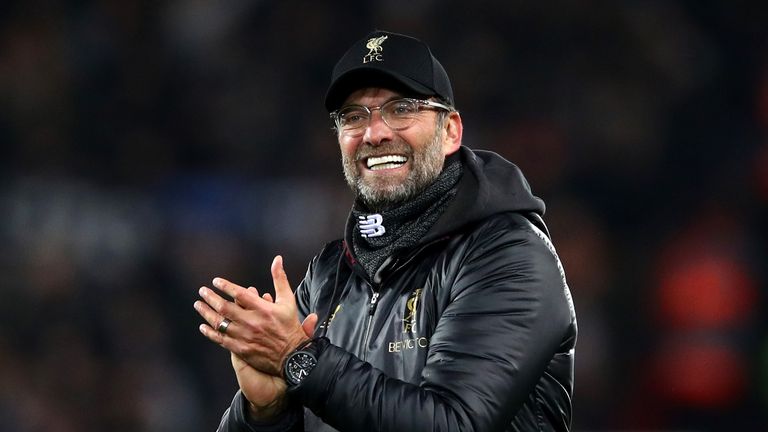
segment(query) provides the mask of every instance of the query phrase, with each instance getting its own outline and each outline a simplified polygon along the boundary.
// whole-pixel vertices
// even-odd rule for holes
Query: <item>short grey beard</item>
[[[407,201],[416,196],[429,186],[439,175],[442,170],[445,158],[442,152],[442,141],[440,131],[442,125],[440,121],[431,141],[424,149],[423,153],[411,153],[412,170],[404,182],[382,188],[376,188],[364,182],[358,170],[355,159],[342,154],[342,162],[346,181],[358,198],[372,211],[381,211]]]

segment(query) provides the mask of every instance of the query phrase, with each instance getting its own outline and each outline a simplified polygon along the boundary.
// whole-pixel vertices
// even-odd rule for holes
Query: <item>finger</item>
[[[215,287],[228,295],[239,304],[246,308],[252,308],[257,307],[257,303],[260,299],[256,289],[251,290],[229,281],[223,278],[215,277],[212,282]]]
[[[224,306],[224,304],[228,302],[216,293],[216,292],[204,286],[199,288],[198,293],[205,302],[209,306],[214,309],[219,314]]]
[[[248,288],[248,291],[253,293],[258,296],[260,295],[258,291],[255,287],[252,286]],[[268,301],[271,301],[272,296],[268,293],[263,293],[265,294],[260,296],[265,299],[271,299]]]
[[[274,301],[270,293],[265,293],[262,297],[266,300],[270,302],[274,302]]]
[[[280,303],[289,299],[294,300],[293,292],[288,281],[283,265],[283,257],[279,255],[274,258],[271,268],[272,277],[275,290],[275,303]]]
[[[214,330],[209,325],[205,324],[200,324],[199,331],[207,338],[218,345],[222,345],[224,342],[224,335]]]
[[[200,295],[211,308],[224,317],[234,320],[241,319],[244,311],[238,304],[226,300],[220,296],[216,292],[204,286],[199,289]]]
[[[213,329],[217,329],[225,317],[218,313],[203,301],[197,301],[193,304],[195,309],[207,323],[208,327]],[[234,335],[238,334],[238,325],[235,321],[231,321],[227,329],[227,333]],[[223,336],[223,334],[217,331],[216,332]]]
[[[231,337],[225,334],[223,334],[215,330],[207,324],[201,324],[199,327],[199,331],[207,338],[213,342],[232,352],[238,352],[238,350],[241,350],[237,339]]]
[[[235,302],[231,302],[221,297],[214,291],[206,287],[201,287],[198,292],[207,305],[223,318],[228,318],[233,321],[244,322],[248,322],[249,312],[259,307],[263,307],[268,304],[260,299],[259,300],[260,304],[256,307],[252,307],[251,309],[245,309],[239,304]],[[215,329],[220,321],[211,322],[211,326]]]
[[[199,324],[199,331],[207,338],[211,341],[219,345],[233,353],[237,353],[244,352],[247,347],[244,343],[238,339],[239,328],[239,324],[233,321],[229,325],[225,333],[220,332],[216,329],[219,325],[221,321],[222,317],[212,318],[215,324],[211,324],[210,319],[205,319],[209,323]],[[198,301],[195,305],[195,309],[200,308],[201,316],[204,312],[209,317],[211,313],[215,314],[215,312],[202,302]],[[204,310],[208,307],[208,311]]]
[[[318,319],[318,314],[312,313],[306,317],[302,323],[302,328],[305,334],[309,337],[313,337]]]
[[[257,297],[260,295],[258,291],[255,287],[251,286],[247,288],[247,290],[250,294],[247,298]],[[235,301],[241,306],[246,309],[253,309],[252,305],[251,307],[250,307],[245,304],[241,303],[244,301],[249,304],[247,300],[243,300],[242,298],[240,299],[236,299]]]

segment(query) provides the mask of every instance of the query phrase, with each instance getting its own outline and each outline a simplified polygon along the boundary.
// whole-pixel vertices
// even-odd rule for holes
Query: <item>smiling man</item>
[[[345,178],[356,196],[343,238],[327,244],[312,261],[304,279],[293,292],[278,255],[271,266],[276,298],[216,277],[212,285],[232,298],[232,302],[205,286],[195,307],[207,323],[199,328],[207,338],[229,350],[240,389],[222,419],[219,431],[472,431],[565,431],[570,430],[576,319],[564,272],[542,219],[544,204],[533,195],[519,168],[496,154],[462,146],[462,119],[456,110],[449,77],[425,43],[408,36],[377,30],[354,44],[335,66],[325,102],[335,126]]]
[[[398,93],[383,88],[366,88],[354,92],[347,99],[343,108],[332,113],[339,135],[345,178],[357,195],[373,210],[394,206],[416,196],[436,179],[443,167],[445,156],[458,150],[461,138],[461,120],[457,112],[446,105],[437,102],[415,99],[405,99]],[[375,116],[371,106],[380,113]]]

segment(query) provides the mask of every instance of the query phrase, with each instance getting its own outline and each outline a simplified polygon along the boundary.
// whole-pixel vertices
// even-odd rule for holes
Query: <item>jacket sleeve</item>
[[[247,400],[240,390],[235,396],[230,407],[224,412],[219,426],[216,432],[298,432],[303,430],[303,409],[298,406],[292,407],[278,418],[273,421],[267,422],[258,422],[253,420],[248,417],[246,408]]]
[[[462,255],[452,257],[456,269],[445,273],[454,280],[445,281],[451,290],[450,302],[445,308],[431,337],[428,355],[419,386],[391,378],[341,348],[331,346],[323,352],[315,369],[295,391],[301,402],[327,423],[340,431],[376,430],[387,431],[430,431],[434,430],[503,431],[526,401],[565,337],[574,319],[558,259],[547,240],[529,224],[523,225],[505,218],[472,235]]]

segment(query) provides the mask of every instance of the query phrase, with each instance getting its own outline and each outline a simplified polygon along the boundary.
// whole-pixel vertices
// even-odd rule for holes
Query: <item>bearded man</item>
[[[576,319],[564,272],[543,221],[544,203],[533,195],[519,168],[496,154],[462,146],[462,126],[448,75],[424,42],[406,35],[377,31],[356,42],[335,65],[325,102],[335,126],[345,177],[356,196],[343,238],[326,244],[310,264],[304,279],[293,292],[284,272],[282,258],[278,255],[271,265],[275,296],[219,278],[212,280],[216,290],[202,286],[195,308],[207,322],[199,327],[205,337],[229,350],[240,388],[220,424],[218,431],[566,431],[570,430]]]

